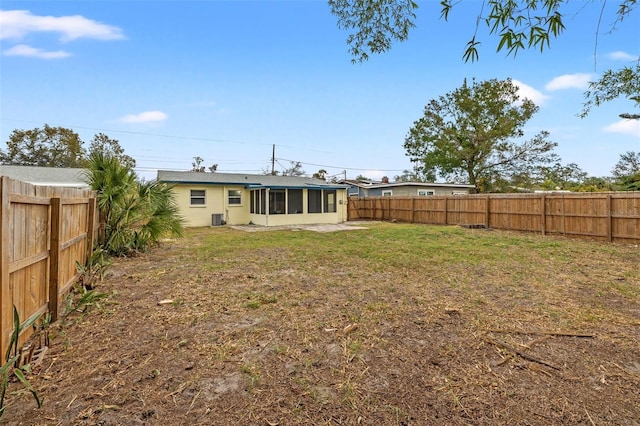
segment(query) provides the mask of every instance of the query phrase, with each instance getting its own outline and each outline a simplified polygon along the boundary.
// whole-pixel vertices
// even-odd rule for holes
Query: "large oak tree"
[[[435,180],[437,176],[452,181],[469,183],[481,192],[487,190],[491,182],[500,179],[509,179],[512,175],[524,173],[532,174],[543,166],[558,161],[558,157],[553,151],[557,144],[548,140],[548,132],[543,131],[528,139],[524,139],[524,125],[539,109],[530,99],[520,99],[517,87],[509,80],[492,80],[480,82],[473,81],[470,85],[466,80],[460,88],[430,101],[425,107],[423,116],[414,123],[407,136],[404,144],[407,154],[416,165],[420,173],[430,180]]]
[[[52,127],[46,124],[41,128],[35,128],[31,130],[14,130],[6,143],[6,150],[0,150],[0,163],[5,164],[41,166],[52,167],[81,167],[85,157],[82,141],[77,133],[70,129],[61,127]]]
[[[90,157],[94,154],[112,157],[131,169],[135,168],[136,162],[131,156],[125,154],[118,140],[112,138],[102,133],[95,134],[91,142],[87,153],[83,147],[84,143],[76,132],[71,129],[62,127],[53,127],[45,124],[43,128],[36,128],[29,130],[16,129],[11,134],[4,150],[0,149],[0,164],[20,165],[50,167],[63,167],[76,168],[85,167]]]

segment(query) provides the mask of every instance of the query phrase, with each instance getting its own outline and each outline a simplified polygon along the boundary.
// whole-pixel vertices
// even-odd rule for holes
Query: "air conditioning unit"
[[[224,215],[222,214],[212,214],[211,222],[211,226],[220,226],[224,224],[224,218],[223,220]]]

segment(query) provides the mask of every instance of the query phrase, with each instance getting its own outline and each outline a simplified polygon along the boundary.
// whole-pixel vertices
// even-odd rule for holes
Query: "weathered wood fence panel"
[[[76,261],[84,265],[91,253],[96,226],[95,197],[93,191],[71,188],[35,186],[5,177],[0,177],[0,220],[1,224],[0,271],[0,353],[4,354],[7,349],[13,329],[13,305],[17,308],[21,321],[50,312],[53,321],[57,317],[59,304],[78,277]],[[33,330],[27,329],[22,331],[20,343],[25,342]]]
[[[607,193],[490,194],[486,195],[415,197],[350,197],[348,205],[348,220],[395,220],[403,222],[450,225],[479,225],[499,229],[588,237],[605,240],[635,242],[640,241],[640,192]]]

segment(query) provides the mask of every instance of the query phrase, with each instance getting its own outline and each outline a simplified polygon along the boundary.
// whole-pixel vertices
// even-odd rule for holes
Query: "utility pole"
[[[271,175],[275,175],[275,169],[274,171],[275,161],[275,144],[273,144],[272,147],[272,151],[271,168]]]

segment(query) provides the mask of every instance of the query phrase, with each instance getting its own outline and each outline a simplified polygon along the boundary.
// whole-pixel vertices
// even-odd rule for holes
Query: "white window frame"
[[[232,189],[228,189],[227,192],[227,202],[229,206],[242,206],[242,190]],[[237,195],[231,195],[231,192],[236,192],[239,194]],[[232,202],[232,200],[239,200],[239,202]]]
[[[202,207],[206,207],[206,190],[204,189],[190,189],[190,207],[194,207],[198,208]],[[202,204],[198,203],[194,203],[194,200],[202,200]],[[196,191],[200,193],[201,191],[202,195],[193,195]]]
[[[434,190],[418,189],[417,191],[417,195],[420,196],[433,196],[435,195],[435,191]]]
[[[393,191],[391,190],[382,190],[381,196],[382,195],[384,197],[389,197],[393,195]]]

